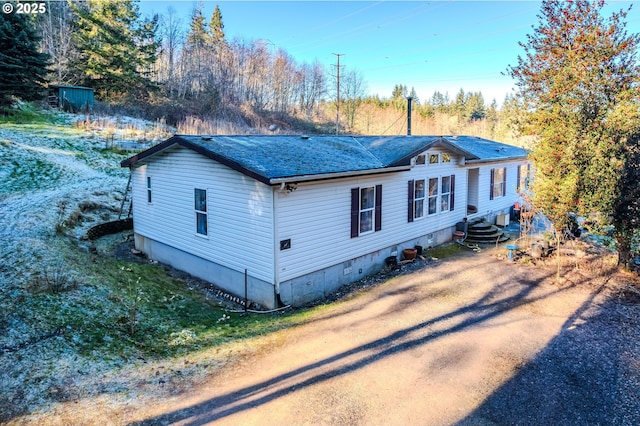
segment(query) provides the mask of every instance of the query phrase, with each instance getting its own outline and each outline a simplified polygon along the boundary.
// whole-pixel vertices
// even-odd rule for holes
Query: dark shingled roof
[[[395,167],[410,167],[412,157],[432,147],[442,147],[465,157],[465,161],[496,161],[505,159],[524,158],[528,155],[524,149],[480,138],[464,136],[453,137],[427,136],[350,136],[336,135],[302,136],[261,135],[237,136],[203,136],[179,135],[123,161],[120,166],[127,167],[177,145],[193,150],[267,184],[274,183],[274,180],[298,177],[315,177],[319,179],[334,174],[345,174],[381,173]]]

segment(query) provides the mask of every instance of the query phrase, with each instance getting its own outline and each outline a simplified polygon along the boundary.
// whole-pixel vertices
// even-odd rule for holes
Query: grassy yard
[[[119,119],[82,120],[82,125],[75,124],[71,116],[40,113],[25,106],[15,117],[0,117],[0,269],[0,370],[0,423],[30,412],[47,411],[53,404],[84,397],[129,398],[133,389],[154,380],[148,366],[163,365],[161,380],[168,383],[189,376],[191,381],[235,359],[232,348],[241,345],[260,346],[259,341],[277,330],[305,322],[312,310],[285,311],[280,313],[243,315],[228,311],[229,304],[211,298],[161,265],[143,261],[131,262],[118,259],[111,254],[109,242],[98,242],[99,251],[83,237],[91,226],[117,218],[128,173],[118,163],[130,154],[108,146],[107,134],[114,134],[118,128],[102,129],[97,124],[122,127],[126,135],[149,135],[147,124],[136,134],[135,120]],[[127,234],[113,237],[116,244]]]

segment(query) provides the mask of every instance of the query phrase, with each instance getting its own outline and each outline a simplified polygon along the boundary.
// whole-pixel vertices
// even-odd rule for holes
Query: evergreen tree
[[[409,94],[409,95],[412,99],[413,104],[417,106],[418,105],[420,104],[420,100],[414,87],[413,86]]]
[[[474,93],[467,93],[465,97],[464,107],[465,109],[465,116],[468,121],[474,121],[483,119],[486,115],[486,109],[484,103],[484,99],[481,92]]]
[[[625,30],[626,12],[622,10],[605,19],[600,15],[605,2],[544,0],[541,7],[540,24],[522,45],[527,55],[518,58],[518,65],[508,69],[516,82],[527,111],[531,111],[529,121],[533,131],[540,139],[533,152],[536,174],[533,189],[536,206],[553,221],[559,237],[567,224],[567,212],[587,213],[600,212],[604,218],[615,213],[612,209],[625,159],[623,146],[626,139],[626,130],[618,126],[619,121],[611,119],[611,114],[627,99],[638,100],[639,73],[635,56],[640,39],[638,34],[628,35]]]
[[[210,44],[217,50],[223,47],[226,43],[225,35],[224,30],[224,25],[222,19],[222,15],[218,5],[217,4],[211,18],[209,25],[209,32]]]
[[[185,46],[185,50],[193,53],[202,51],[208,43],[208,28],[203,13],[203,5],[200,1],[194,8],[191,16],[190,29],[187,35],[187,38]]]
[[[189,32],[187,33],[186,42],[182,52],[184,66],[189,88],[188,92],[196,99],[201,92],[205,91],[210,73],[209,36],[208,27],[203,14],[203,5],[200,1],[194,8],[192,12]]]
[[[38,51],[40,39],[33,25],[31,16],[12,13],[14,14],[4,14],[0,20],[0,107],[11,106],[12,96],[28,101],[39,99],[46,80],[48,61],[49,56]]]
[[[78,19],[78,28],[75,39],[80,54],[74,65],[83,84],[95,89],[99,97],[109,100],[122,100],[132,95],[136,97],[145,96],[152,87],[149,70],[156,58],[158,47],[156,39],[157,15],[148,21],[140,21],[138,7],[130,0],[88,0],[86,4],[71,4]]]
[[[392,99],[397,100],[401,98],[403,98],[407,96],[407,87],[401,84],[398,84],[394,86],[392,93]]]
[[[448,96],[443,95],[440,91],[435,91],[432,97],[431,96],[430,104],[434,107],[437,112],[444,113],[448,112],[449,105],[449,101]]]
[[[466,105],[467,97],[462,87],[456,96],[455,101],[453,107],[453,112],[457,115],[460,120],[467,120],[466,109]]]
[[[492,139],[495,139],[495,131],[498,120],[498,107],[497,102],[494,98],[486,112],[485,118],[488,122],[490,134]]]

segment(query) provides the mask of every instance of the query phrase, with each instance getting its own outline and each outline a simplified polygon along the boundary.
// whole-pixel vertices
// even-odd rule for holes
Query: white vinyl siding
[[[490,164],[476,164],[468,166],[469,169],[479,169],[477,185],[469,189],[476,192],[470,197],[477,196],[477,209],[479,215],[484,215],[506,210],[512,206],[515,202],[521,200],[516,191],[517,185],[517,171],[518,165],[522,164],[522,161],[514,161]],[[493,169],[506,169],[506,179],[504,182],[505,196],[491,198],[491,191],[492,181],[491,177]],[[456,182],[456,206],[458,206],[458,197],[462,191],[468,192],[466,186],[460,186]]]
[[[454,210],[431,216],[415,222],[407,221],[407,182],[411,180],[426,180],[430,174],[456,175],[456,188],[466,188],[466,170],[458,166],[458,158],[452,154],[450,162],[417,167],[407,172],[391,173],[357,178],[332,180],[299,184],[296,191],[290,193],[278,192],[277,241],[291,239],[291,248],[284,251],[279,251],[279,281],[285,281],[347,261],[351,259],[453,226],[466,216],[465,210],[457,205],[466,205],[466,190],[456,190],[456,206]],[[381,230],[359,238],[351,238],[350,232],[351,224],[350,209],[352,189],[372,187],[382,185]]]
[[[133,168],[132,183],[134,224],[136,233],[240,272],[247,268],[250,275],[268,282],[273,282],[274,273],[272,191],[270,187],[190,150],[177,147],[168,152],[156,154],[150,163]],[[194,203],[194,188],[206,189],[207,205],[207,232],[210,238],[202,238],[196,231]],[[146,176],[153,176],[153,204],[147,204]]]

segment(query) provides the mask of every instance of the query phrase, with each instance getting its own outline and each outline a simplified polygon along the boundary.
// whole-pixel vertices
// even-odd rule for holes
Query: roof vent
[[[203,136],[201,139],[205,141],[211,141],[213,138],[210,136]]]
[[[306,135],[301,135],[300,138],[304,140],[309,140],[310,138],[310,136]]]

